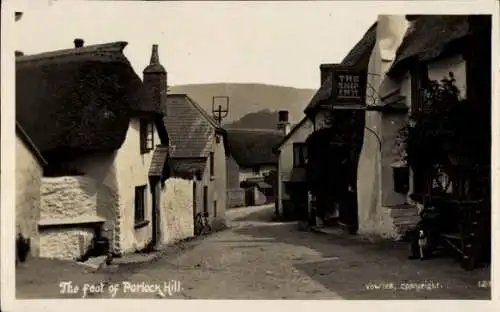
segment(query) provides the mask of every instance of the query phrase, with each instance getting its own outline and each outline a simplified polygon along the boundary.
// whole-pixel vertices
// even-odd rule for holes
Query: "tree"
[[[400,139],[397,144],[403,144],[405,153],[403,157],[414,172],[424,172],[425,176],[432,178],[437,176],[439,170],[444,171],[455,183],[467,176],[472,176],[484,157],[485,147],[483,141],[479,139],[485,130],[481,123],[481,111],[468,100],[461,99],[459,90],[455,84],[454,74],[450,72],[448,76],[439,81],[429,80],[424,84],[424,100],[422,109],[416,112],[412,112],[410,116],[410,123],[400,130]],[[424,192],[433,192],[432,185],[426,185]]]

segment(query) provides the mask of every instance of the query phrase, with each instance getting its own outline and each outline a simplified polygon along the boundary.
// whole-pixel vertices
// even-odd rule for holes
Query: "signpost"
[[[212,114],[220,126],[222,123],[223,118],[227,117],[228,116],[229,108],[229,96],[213,96],[212,101]]]

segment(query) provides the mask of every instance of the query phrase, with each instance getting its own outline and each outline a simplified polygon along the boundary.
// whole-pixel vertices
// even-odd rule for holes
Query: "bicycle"
[[[209,234],[212,230],[212,229],[208,220],[208,214],[197,213],[195,217],[195,220],[194,233],[196,236]]]

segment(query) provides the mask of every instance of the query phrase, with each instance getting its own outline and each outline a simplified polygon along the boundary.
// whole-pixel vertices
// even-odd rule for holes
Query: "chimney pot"
[[[150,65],[154,65],[159,64],[158,44],[153,44],[152,47],[152,52],[150,61]]]
[[[278,112],[279,122],[288,122],[289,116],[289,112],[285,110],[282,110]]]
[[[21,51],[15,51],[15,55],[16,57],[21,56],[22,56],[25,54]]]
[[[277,129],[282,131],[285,136],[287,135],[290,130],[289,116],[289,112],[286,110],[281,110],[279,111],[278,112],[278,118]]]
[[[23,16],[23,12],[15,12],[15,21],[19,21],[22,17]]]
[[[83,47],[84,43],[84,40],[80,38],[76,38],[75,40],[74,38],[74,44],[75,48],[79,48]]]

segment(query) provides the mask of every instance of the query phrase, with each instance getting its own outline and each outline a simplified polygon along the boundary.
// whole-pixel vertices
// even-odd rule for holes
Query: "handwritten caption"
[[[99,295],[103,296],[108,295],[113,298],[120,292],[125,294],[130,293],[144,293],[157,294],[163,297],[171,296],[182,291],[181,283],[177,280],[169,280],[162,283],[132,282],[124,281],[117,283],[108,283],[104,282],[92,283],[85,283],[78,285],[70,281],[63,281],[59,283],[60,293],[63,294],[72,295],[81,294],[82,298]]]

